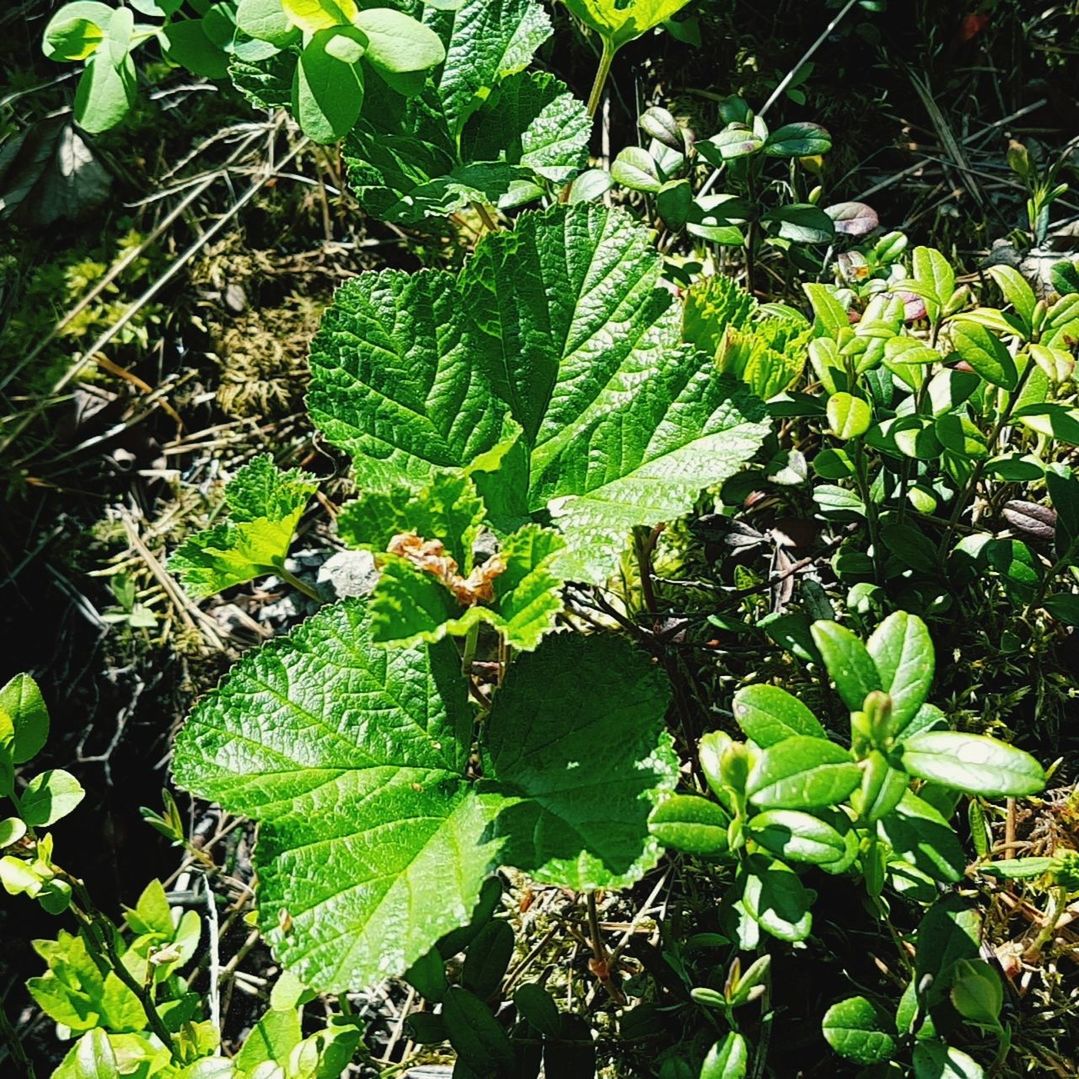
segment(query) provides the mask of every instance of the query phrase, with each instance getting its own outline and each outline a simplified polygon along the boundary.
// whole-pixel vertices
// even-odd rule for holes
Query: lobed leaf
[[[225,589],[277,571],[282,565],[307,502],[318,486],[315,477],[298,470],[282,471],[277,469],[269,455],[261,455],[240,469],[226,487],[225,497],[231,521],[200,532],[186,540],[169,560],[169,568],[179,576],[188,592],[196,598],[203,598]]]
[[[355,455],[358,482],[369,489],[426,482],[437,471],[464,467],[520,430],[528,483],[517,499],[530,513],[549,513],[568,541],[555,570],[565,578],[600,582],[610,573],[633,525],[655,523],[686,513],[704,487],[724,481],[754,452],[765,433],[758,404],[723,379],[696,352],[682,345],[669,294],[659,288],[660,261],[646,232],[621,211],[579,204],[521,217],[514,231],[487,235],[459,277],[425,271],[411,276],[392,271],[363,275],[341,288],[312,346],[310,413],[329,439]]]
[[[200,703],[177,738],[173,767],[178,785],[261,822],[258,851],[260,923],[279,959],[313,989],[338,992],[402,974],[444,934],[468,921],[484,880],[498,863],[510,863],[541,880],[577,889],[619,886],[639,878],[659,857],[658,843],[647,834],[647,816],[657,795],[674,786],[678,768],[662,723],[669,690],[647,658],[616,638],[555,637],[514,665],[485,723],[484,778],[477,788],[466,776],[474,723],[458,655],[449,644],[387,650],[374,645],[369,611],[359,600],[324,608],[300,628],[243,659],[219,688]],[[601,769],[593,765],[596,744],[611,746]]]

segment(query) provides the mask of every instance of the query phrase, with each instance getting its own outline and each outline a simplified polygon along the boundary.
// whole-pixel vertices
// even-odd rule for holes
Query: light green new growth
[[[316,478],[298,469],[282,471],[276,467],[269,455],[261,455],[240,469],[226,487],[225,498],[230,520],[192,536],[173,554],[168,567],[180,577],[187,591],[195,598],[200,599],[263,575],[278,574],[296,583],[284,569],[284,564],[295,530],[310,497],[317,488]]]
[[[339,534],[350,545],[374,550],[383,569],[371,600],[373,639],[382,643],[436,642],[447,634],[463,636],[482,621],[499,629],[508,645],[525,652],[535,648],[544,634],[552,629],[562,607],[561,580],[550,567],[565,541],[555,532],[530,523],[498,540],[498,548],[482,563],[475,560],[474,545],[487,524],[485,507],[472,480],[462,474],[436,474],[432,482],[413,495],[406,488],[368,494],[347,505],[338,519]]]

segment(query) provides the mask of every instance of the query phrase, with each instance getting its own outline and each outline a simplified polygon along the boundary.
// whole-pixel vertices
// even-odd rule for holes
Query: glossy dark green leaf
[[[1013,358],[1004,343],[988,329],[978,323],[957,319],[952,328],[953,344],[960,357],[984,379],[990,383],[1008,390],[1014,389],[1018,380],[1018,372]]]
[[[699,1074],[699,1079],[743,1079],[747,1075],[749,1063],[749,1050],[744,1036],[732,1030],[724,1038],[713,1045],[706,1056]]]
[[[847,846],[845,834],[850,828],[836,828],[840,821],[827,822],[820,817],[800,810],[772,809],[751,817],[746,824],[747,834],[771,853],[788,861],[819,865],[838,861],[845,856]]]
[[[514,993],[513,999],[519,1013],[535,1030],[550,1037],[558,1037],[561,1025],[561,1015],[557,1005],[551,995],[539,983],[529,982],[519,986]]]
[[[873,691],[882,689],[881,678],[873,659],[861,640],[849,630],[832,621],[817,621],[811,628],[813,638],[839,694],[846,706],[852,711],[861,711],[866,696]]]
[[[858,789],[851,794],[850,803],[864,823],[872,823],[889,814],[898,804],[909,785],[909,778],[906,773],[891,766],[884,755],[874,749],[861,763],[862,778]]]
[[[728,829],[731,818],[717,803],[695,795],[675,794],[667,798],[654,809],[649,819],[649,830],[664,846],[695,855],[713,856],[725,853],[728,848]]]
[[[454,986],[448,989],[442,1007],[442,1014],[448,1040],[463,1061],[481,1075],[488,1073],[492,1065],[506,1067],[513,1062],[513,1049],[505,1032],[484,1002],[466,989]]]
[[[828,1009],[822,1020],[822,1032],[826,1041],[839,1055],[861,1065],[866,1066],[891,1059],[897,1048],[895,1025],[889,1016],[864,996],[854,996],[838,1002]]]
[[[505,919],[494,919],[479,931],[468,947],[461,973],[461,985],[484,1000],[497,992],[511,960],[514,947],[514,934],[512,928]]]
[[[782,126],[771,133],[765,141],[764,152],[772,156],[798,157],[819,155],[828,152],[831,147],[831,138],[827,131],[818,124],[807,122],[797,122]]]
[[[48,711],[37,683],[28,673],[14,675],[0,690],[0,712],[5,715],[10,726],[8,747],[13,764],[24,763],[39,753],[47,741],[50,723]]]
[[[817,207],[809,204],[792,204],[774,209],[763,215],[762,220],[773,227],[775,232],[779,237],[799,243],[815,244],[828,243],[834,238],[834,224],[829,216]]]
[[[811,906],[816,894],[805,888],[796,872],[783,863],[755,854],[747,860],[742,900],[746,913],[767,932],[778,939],[792,943],[804,940],[809,934],[812,923]]]
[[[888,729],[893,734],[900,734],[923,704],[931,686],[935,669],[935,655],[928,629],[920,617],[903,612],[895,612],[883,621],[870,636],[866,646],[879,674],[882,689],[891,699],[891,715]]]
[[[862,774],[846,749],[823,739],[805,736],[793,736],[763,750],[748,779],[746,788],[751,802],[760,808],[808,808],[837,805],[859,785]]]
[[[907,790],[892,812],[877,821],[877,830],[881,838],[890,845],[895,854],[931,878],[946,883],[954,883],[962,879],[967,859],[953,828],[934,807]]]
[[[735,693],[732,704],[735,719],[747,737],[762,747],[768,747],[793,735],[827,738],[824,729],[810,709],[791,694],[779,687],[765,684],[757,684],[743,687]]]
[[[950,731],[927,731],[904,740],[901,760],[904,769],[913,775],[953,789],[989,797],[1020,797],[1038,792],[1044,788],[1045,774],[1040,764],[1028,753],[998,740],[986,736]]]

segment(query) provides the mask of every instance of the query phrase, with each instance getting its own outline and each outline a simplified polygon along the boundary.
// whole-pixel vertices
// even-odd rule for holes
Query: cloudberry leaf
[[[428,647],[384,648],[373,643],[369,609],[359,600],[326,607],[294,632],[249,655],[197,706],[176,740],[174,778],[182,787],[260,822],[257,858],[261,926],[280,960],[313,990],[338,992],[402,974],[445,933],[468,922],[484,880],[498,864],[512,864],[536,878],[572,888],[617,887],[638,879],[659,857],[646,823],[653,800],[677,780],[677,763],[662,725],[670,691],[649,658],[621,639],[554,635],[513,665],[484,724],[484,779],[477,785],[466,773],[473,740],[473,716],[457,650],[447,641]],[[595,746],[605,746],[602,767],[595,760]]]

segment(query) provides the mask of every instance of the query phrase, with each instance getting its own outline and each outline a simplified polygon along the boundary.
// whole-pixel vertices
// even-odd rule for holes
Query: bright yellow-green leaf
[[[566,0],[567,6],[573,14],[587,26],[597,32],[608,44],[612,51],[633,40],[672,16],[687,4],[690,0],[631,0],[627,3],[620,3],[616,0]]]
[[[308,33],[313,33],[319,30],[350,24],[359,12],[355,0],[280,0],[285,13],[293,24]]]

